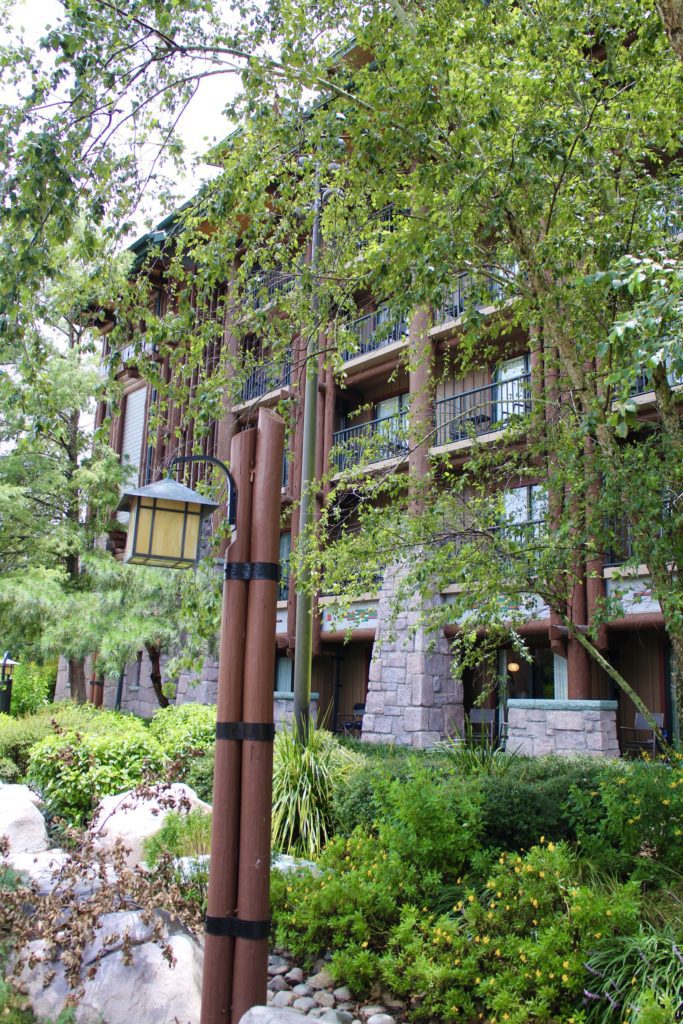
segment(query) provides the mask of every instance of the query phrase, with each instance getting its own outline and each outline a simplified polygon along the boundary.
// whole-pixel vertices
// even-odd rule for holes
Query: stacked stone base
[[[462,684],[453,677],[451,656],[448,640],[440,633],[435,635],[424,628],[422,610],[417,606],[392,617],[396,589],[400,583],[401,570],[388,569],[379,595],[376,639],[370,668],[362,735],[363,742],[396,744],[421,748],[433,747],[447,736],[462,735],[464,718]]]
[[[520,699],[508,701],[508,731],[506,749],[514,753],[529,756],[540,756],[549,754],[618,757],[620,753],[617,735],[616,717],[617,701],[579,700],[573,701]]]

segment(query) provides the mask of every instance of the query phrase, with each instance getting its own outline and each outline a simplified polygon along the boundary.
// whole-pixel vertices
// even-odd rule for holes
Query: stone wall
[[[145,651],[141,662],[139,676],[136,662],[127,665],[123,683],[121,708],[147,719],[151,718],[159,707],[152,685],[150,676],[151,664]],[[201,678],[184,673],[178,680],[174,705],[192,702],[215,705],[217,697],[218,665],[217,661],[206,659]],[[274,700],[274,717],[276,728],[290,722],[293,714],[293,696],[286,694],[276,694]],[[69,696],[67,663],[62,657],[59,664],[55,700],[65,699]],[[115,707],[118,680],[105,680],[104,695],[104,706],[111,708]],[[317,694],[313,694],[311,704],[311,717],[316,720],[318,711]],[[166,659],[162,656],[162,673]],[[89,665],[86,680],[90,678]]]
[[[617,701],[579,700],[572,701],[519,699],[508,701],[508,732],[506,750],[528,756],[539,756],[547,754],[569,755],[580,754],[595,756],[618,757],[620,753],[617,735],[616,721]]]
[[[386,571],[379,597],[375,645],[370,669],[362,736],[363,742],[388,743],[424,748],[433,746],[448,735],[462,734],[464,720],[462,686],[452,675],[452,660],[447,639],[442,635],[432,636],[420,624],[421,615],[418,606],[403,612],[392,622],[391,616],[394,597],[401,578],[400,570],[391,569]],[[442,600],[438,595],[433,600],[438,603]]]

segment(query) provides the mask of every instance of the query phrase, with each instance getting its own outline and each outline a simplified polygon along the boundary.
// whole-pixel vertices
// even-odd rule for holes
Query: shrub
[[[149,726],[150,731],[170,760],[178,763],[179,777],[185,779],[195,757],[214,746],[216,723],[216,706],[194,703],[188,703],[157,710]]]
[[[528,849],[537,842],[542,835],[551,841],[576,840],[575,814],[567,809],[566,801],[570,788],[580,792],[592,790],[596,784],[596,767],[580,760],[552,758],[537,766],[521,759],[503,776],[489,775],[480,779],[484,825],[484,841],[487,846],[510,851]]]
[[[200,808],[195,808],[187,814],[172,812],[166,816],[163,826],[157,834],[145,841],[144,847],[148,865],[153,869],[161,865],[165,859],[189,858],[186,862],[173,865],[173,872],[176,882],[183,894],[183,899],[195,905],[203,916],[206,912],[209,866],[208,860],[199,859],[210,853],[211,829],[211,815]]]
[[[275,738],[273,760],[273,801],[272,828],[273,846],[283,852],[313,857],[318,856],[331,831],[333,794],[335,790],[348,775],[362,764],[362,756],[341,745],[334,735],[326,731],[310,728],[303,740],[287,729],[278,732]]]
[[[503,1020],[512,1024],[527,1024],[528,1020],[565,1021],[575,1017],[587,976],[583,963],[590,950],[606,935],[632,934],[637,928],[638,887],[635,883],[604,889],[579,884],[577,863],[565,845],[532,848],[524,857],[503,854],[482,891],[469,890],[448,915],[429,915],[415,906],[406,906],[378,961],[380,981],[398,995],[419,1002],[414,1016],[421,1019]]]
[[[639,761],[620,761],[615,763],[603,762],[596,766],[592,789],[572,785],[565,804],[572,819],[581,852],[598,866],[626,877],[632,873],[642,879],[655,879],[663,866],[677,872],[683,871],[683,769],[679,761],[672,765]]]
[[[16,765],[20,775],[24,775],[27,769],[30,749],[35,743],[54,732],[56,727],[62,729],[81,729],[89,732],[103,730],[108,732],[120,728],[133,729],[138,726],[144,730],[144,725],[132,717],[97,709],[88,704],[78,705],[67,701],[41,708],[38,712],[19,719],[0,714],[0,758],[8,758]]]
[[[198,807],[186,814],[175,812],[168,813],[161,828],[156,834],[145,841],[144,846],[147,862],[152,867],[156,865],[162,855],[166,854],[174,858],[185,857],[198,857],[210,853],[211,827],[211,814]]]
[[[0,758],[0,783],[9,784],[18,782],[20,778],[20,774],[18,766],[9,758]]]
[[[78,826],[87,821],[102,796],[119,793],[135,787],[151,774],[158,776],[163,769],[164,755],[158,743],[143,727],[141,732],[136,727],[130,734],[123,730],[112,735],[71,731],[46,737],[33,747],[30,754],[28,770],[29,781],[41,794],[51,813],[65,819],[70,824]]]
[[[213,803],[213,787],[215,756],[215,744],[211,744],[204,754],[192,759],[185,774],[185,781],[197,794],[202,800],[208,803]]]
[[[479,809],[470,792],[443,784],[425,764],[414,761],[412,778],[408,782],[390,781],[386,790],[386,806],[374,834],[357,830],[351,837],[335,837],[327,844],[319,860],[320,875],[305,872],[288,876],[287,886],[276,888],[284,902],[273,908],[277,942],[311,963],[329,948],[335,951],[336,972],[358,993],[368,990],[377,976],[378,957],[391,927],[398,923],[402,905],[422,906],[440,899],[445,886],[456,884],[478,848]]]
[[[41,666],[31,662],[18,664],[15,668],[14,672],[11,705],[11,714],[16,717],[32,714],[48,704],[54,693],[57,671],[57,662],[53,661]]]
[[[335,833],[349,837],[359,826],[368,831],[383,812],[385,791],[391,780],[408,780],[413,774],[417,758],[406,752],[406,748],[397,748],[393,745],[381,747],[383,755],[378,757],[374,744],[365,747],[373,752],[335,787],[332,803],[332,822]],[[361,744],[350,745],[346,741],[345,746],[362,750]]]

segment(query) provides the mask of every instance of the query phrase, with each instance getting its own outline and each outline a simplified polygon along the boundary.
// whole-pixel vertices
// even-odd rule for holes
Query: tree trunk
[[[169,701],[163,692],[162,685],[162,679],[160,663],[160,649],[147,644],[146,649],[150,659],[151,667],[150,677],[154,691],[160,707],[165,708],[169,706]]]
[[[78,703],[85,703],[86,699],[86,686],[84,660],[76,658],[70,658],[68,661],[68,670],[70,694],[71,699]]]
[[[658,0],[657,7],[667,36],[670,44],[677,57],[683,61],[683,0]]]

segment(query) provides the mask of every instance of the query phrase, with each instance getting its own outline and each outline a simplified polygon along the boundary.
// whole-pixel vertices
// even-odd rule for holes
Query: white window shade
[[[126,471],[125,480],[125,487],[138,486],[143,434],[145,426],[146,394],[144,387],[129,393],[126,397],[124,412],[124,420],[121,451],[121,461]]]

